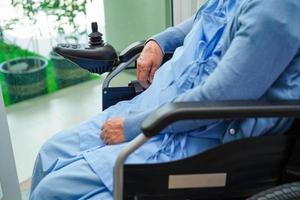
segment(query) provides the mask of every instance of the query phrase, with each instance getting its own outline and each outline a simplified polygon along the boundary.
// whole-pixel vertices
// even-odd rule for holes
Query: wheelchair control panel
[[[89,34],[89,44],[74,44],[62,43],[53,48],[55,52],[65,58],[75,63],[80,67],[93,73],[102,74],[106,72],[109,72],[103,83],[103,110],[115,104],[120,101],[125,100],[129,100],[141,93],[145,90],[142,86],[138,81],[133,81],[129,83],[127,87],[109,87],[109,84],[112,79],[123,70],[127,68],[137,57],[142,50],[144,46],[145,41],[136,42],[134,43],[124,50],[118,55],[114,47],[109,44],[104,42],[102,38],[103,35],[98,31],[98,26],[96,22],[91,23],[92,33]]]
[[[54,49],[55,52],[77,64],[81,67],[93,73],[101,74],[105,72],[111,71],[114,66],[116,66],[118,60],[118,56],[115,49],[109,44],[104,42],[102,38],[102,34],[98,30],[98,26],[96,22],[91,23],[92,33],[88,35],[89,37],[89,44],[68,44],[66,43],[58,44]]]

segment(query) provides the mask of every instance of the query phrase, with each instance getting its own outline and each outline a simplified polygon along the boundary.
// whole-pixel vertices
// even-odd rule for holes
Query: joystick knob
[[[93,32],[88,35],[90,39],[89,40],[90,46],[103,46],[104,44],[102,37],[104,35],[102,34],[98,31],[98,26],[97,22],[92,22],[91,25],[92,31]]]

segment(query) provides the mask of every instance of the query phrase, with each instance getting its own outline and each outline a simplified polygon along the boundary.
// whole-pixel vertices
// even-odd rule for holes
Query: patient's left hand
[[[111,118],[103,124],[102,129],[101,127],[102,132],[100,135],[100,136],[104,143],[112,145],[121,143],[125,141],[124,126],[124,118]]]

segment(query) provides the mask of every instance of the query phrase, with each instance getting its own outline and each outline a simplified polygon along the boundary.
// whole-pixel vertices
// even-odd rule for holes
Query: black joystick
[[[85,45],[77,44],[59,44],[53,49],[56,53],[68,59],[77,64],[81,67],[91,72],[101,74],[110,71],[118,62],[118,56],[114,48],[109,44],[104,42],[102,38],[103,35],[98,31],[98,26],[96,22],[91,23],[92,33],[89,34],[89,44],[83,44]]]
[[[99,32],[98,31],[98,26],[97,22],[92,22],[91,25],[92,31],[93,32],[88,35],[90,40],[90,42],[89,40],[90,46],[103,46],[104,44],[102,37],[104,35]]]

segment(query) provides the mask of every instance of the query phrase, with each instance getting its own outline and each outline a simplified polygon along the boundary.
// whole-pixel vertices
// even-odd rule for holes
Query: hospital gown
[[[299,53],[300,41],[300,0],[211,0],[202,6],[193,18],[176,27],[168,29],[164,32],[153,37],[159,44],[163,52],[174,52],[172,59],[160,67],[156,73],[152,85],[143,93],[130,101],[124,101],[113,106],[91,119],[71,129],[58,134],[45,143],[38,154],[33,175],[31,199],[66,199],[112,199],[113,187],[113,168],[115,160],[118,154],[126,144],[140,133],[139,127],[142,121],[161,105],[170,102],[195,101],[238,100],[263,100],[300,99],[300,57]],[[227,142],[243,138],[284,132],[292,124],[292,119],[279,118],[269,119],[213,120],[193,120],[175,123],[166,128],[157,136],[153,138],[130,156],[125,163],[143,163],[166,162],[187,157]],[[99,136],[101,127],[110,117],[124,117],[126,142],[118,145],[104,145]]]

